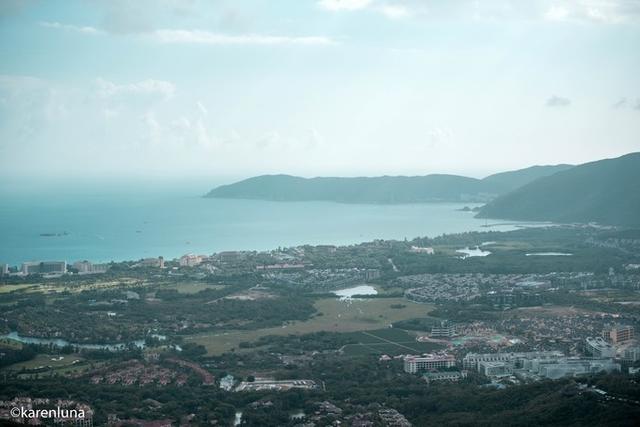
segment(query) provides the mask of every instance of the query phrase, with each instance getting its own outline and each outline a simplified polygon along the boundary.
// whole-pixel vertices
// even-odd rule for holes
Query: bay
[[[65,260],[69,262],[86,259],[95,262],[119,261],[161,256],[170,259],[188,253],[207,254],[228,250],[263,250],[306,244],[322,244],[345,245],[380,239],[401,239],[478,230],[492,230],[503,231],[515,229],[519,224],[475,219],[473,213],[460,211],[462,207],[475,204],[438,203],[383,205],[345,204],[329,202],[275,202],[254,200],[206,199],[199,196],[205,192],[191,187],[165,190],[147,187],[139,189],[129,188],[124,191],[67,191],[63,189],[23,193],[0,194],[0,262],[15,265],[32,260]]]

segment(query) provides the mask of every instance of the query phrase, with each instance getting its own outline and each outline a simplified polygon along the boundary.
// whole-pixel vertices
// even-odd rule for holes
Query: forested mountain
[[[591,162],[536,180],[494,200],[481,209],[479,217],[521,220],[542,220],[560,222],[597,222],[602,224],[632,226],[640,226],[640,153],[632,153],[621,157]]]
[[[394,176],[343,178],[334,177],[304,178],[287,175],[267,175],[250,178],[233,184],[220,186],[209,192],[205,197],[257,199],[281,201],[300,201],[321,200],[352,203],[406,203],[448,201],[453,202],[485,202],[540,177],[571,167],[565,164],[557,166],[537,166],[521,170],[495,174],[483,179],[478,179],[454,175],[437,174],[422,176]]]

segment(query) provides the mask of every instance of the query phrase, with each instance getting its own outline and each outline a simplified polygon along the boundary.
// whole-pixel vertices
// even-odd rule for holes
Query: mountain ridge
[[[570,168],[570,165],[556,165],[552,166],[536,166],[524,169],[499,173],[480,179],[448,174],[433,174],[421,176],[399,176],[355,177],[344,178],[338,177],[325,177],[305,178],[283,174],[257,176],[234,183],[217,187],[204,196],[211,198],[228,198],[255,199],[277,201],[312,201],[316,200],[349,203],[389,203],[452,202],[486,202],[513,189],[522,182],[528,182],[541,176],[546,176]]]
[[[476,217],[483,218],[495,218],[515,220],[531,220],[561,222],[577,222],[582,223],[595,222],[605,225],[640,226],[640,153],[630,153],[619,157],[589,162],[555,174],[537,179],[513,191],[503,195],[490,202],[481,209]]]

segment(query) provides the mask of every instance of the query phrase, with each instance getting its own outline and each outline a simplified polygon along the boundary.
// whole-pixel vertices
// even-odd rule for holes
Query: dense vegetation
[[[532,182],[487,204],[479,213],[480,217],[522,220],[539,220],[559,222],[595,222],[612,225],[635,226],[640,225],[640,153],[633,153],[614,159],[602,160],[584,164]]]

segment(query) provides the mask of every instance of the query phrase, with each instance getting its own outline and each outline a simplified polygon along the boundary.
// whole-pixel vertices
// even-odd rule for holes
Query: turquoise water
[[[350,244],[377,239],[400,239],[485,229],[485,220],[474,219],[472,213],[456,211],[465,205],[446,203],[392,205],[362,205],[325,202],[274,202],[246,200],[205,199],[199,196],[209,187],[204,186],[201,192],[199,188],[161,191],[157,188],[129,189],[99,193],[84,191],[47,190],[43,191],[0,193],[0,261],[14,265],[30,260],[65,260],[69,262],[85,259],[97,262],[129,260],[161,255],[169,259],[191,252],[205,254],[226,250],[263,250],[303,244]],[[492,230],[508,230],[516,228],[512,225],[496,225]]]

